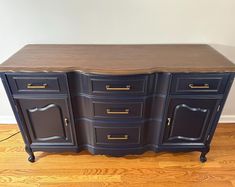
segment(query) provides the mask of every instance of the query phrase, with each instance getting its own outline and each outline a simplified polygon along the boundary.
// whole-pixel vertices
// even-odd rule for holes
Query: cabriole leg
[[[34,161],[35,163],[35,157],[33,152],[31,148],[27,146],[25,146],[25,150],[28,154],[29,155],[28,160],[28,161],[33,163]]]
[[[203,163],[207,161],[206,155],[209,151],[209,148],[208,150],[201,152],[200,159],[201,162]]]

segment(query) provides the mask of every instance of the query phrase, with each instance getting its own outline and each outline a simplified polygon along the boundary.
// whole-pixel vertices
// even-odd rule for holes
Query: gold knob
[[[69,122],[67,118],[64,119],[65,125],[67,127]]]
[[[167,118],[168,122],[167,121],[167,126],[170,126],[171,124],[171,118]]]

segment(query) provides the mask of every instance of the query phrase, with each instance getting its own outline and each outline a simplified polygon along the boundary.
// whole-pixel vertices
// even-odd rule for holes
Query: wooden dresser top
[[[31,71],[80,71],[89,73],[118,75],[119,74],[137,74],[157,72],[235,72],[235,65],[222,55],[208,45],[189,44],[159,45],[52,45],[45,44],[43,45],[27,45],[10,58],[0,65],[0,71],[5,72],[14,71],[18,72]]]

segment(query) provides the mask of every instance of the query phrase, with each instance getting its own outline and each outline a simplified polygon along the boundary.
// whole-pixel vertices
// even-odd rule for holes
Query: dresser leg
[[[25,146],[25,151],[29,154],[28,161],[33,163],[34,161],[35,163],[35,157],[33,152],[31,148],[27,146]]]
[[[207,161],[206,155],[209,151],[209,147],[208,150],[201,152],[200,159],[201,162],[203,163]]]

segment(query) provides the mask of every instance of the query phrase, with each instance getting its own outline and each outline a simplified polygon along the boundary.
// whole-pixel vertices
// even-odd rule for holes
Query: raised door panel
[[[164,139],[164,143],[204,143],[206,139],[207,130],[210,125],[212,117],[215,111],[218,101],[214,99],[172,99],[169,104],[167,120],[165,130]]]
[[[31,138],[32,145],[72,145],[73,143],[71,123],[68,110],[67,103],[66,99],[20,99],[16,101],[21,110],[24,119]]]

